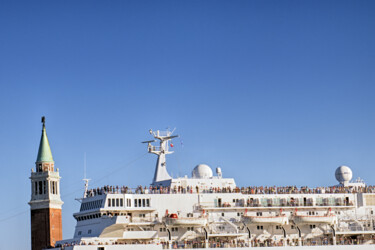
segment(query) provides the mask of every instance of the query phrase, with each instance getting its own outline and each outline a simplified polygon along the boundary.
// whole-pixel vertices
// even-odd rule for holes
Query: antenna
[[[84,152],[84,179],[86,179],[86,152]]]
[[[83,180],[85,184],[84,185],[84,191],[83,198],[86,198],[87,197],[87,193],[90,179],[87,179],[86,174],[86,152],[84,152],[84,176]]]

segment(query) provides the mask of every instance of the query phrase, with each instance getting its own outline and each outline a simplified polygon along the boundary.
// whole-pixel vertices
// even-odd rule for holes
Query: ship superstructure
[[[140,187],[133,189],[126,186],[108,186],[86,190],[81,202],[80,211],[73,215],[77,222],[73,238],[58,242],[57,246],[66,249],[98,249],[124,249],[130,245],[134,248],[141,247],[147,244],[148,249],[175,248],[201,248],[278,246],[282,247],[316,245],[336,245],[359,244],[366,245],[375,243],[374,217],[375,203],[375,187],[367,186],[362,180],[351,184],[352,173],[348,167],[342,166],[336,170],[336,177],[340,184],[330,187],[311,188],[281,187],[237,187],[233,178],[224,178],[221,169],[217,167],[215,177],[211,168],[205,164],[199,164],[193,169],[191,177],[173,178],[167,172],[166,155],[174,152],[169,151],[170,140],[177,136],[168,131],[150,131],[155,140],[145,141],[149,153],[156,154],[158,158],[152,183],[149,187]],[[152,145],[159,139],[159,146]]]

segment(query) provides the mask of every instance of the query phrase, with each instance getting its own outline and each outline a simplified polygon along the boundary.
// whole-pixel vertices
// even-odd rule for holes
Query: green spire
[[[45,124],[45,118],[43,115],[42,120],[43,126],[41,139],[40,142],[38,154],[36,162],[54,162],[53,159],[49,143],[46,131]]]

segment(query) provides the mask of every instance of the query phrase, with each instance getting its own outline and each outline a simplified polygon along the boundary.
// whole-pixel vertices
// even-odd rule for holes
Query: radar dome
[[[341,166],[337,168],[335,172],[335,176],[337,180],[338,181],[343,184],[344,183],[348,183],[352,178],[352,170],[347,166]]]
[[[193,178],[202,179],[211,178],[213,175],[212,169],[207,165],[205,164],[199,164],[194,168],[192,172],[192,176]]]

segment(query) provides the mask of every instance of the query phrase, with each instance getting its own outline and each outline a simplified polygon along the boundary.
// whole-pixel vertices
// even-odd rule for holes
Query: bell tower
[[[42,133],[36,163],[36,168],[31,170],[31,199],[29,203],[31,211],[31,240],[32,250],[39,250],[50,247],[55,245],[56,241],[62,240],[62,223],[61,210],[63,202],[60,197],[60,181],[59,170],[54,168],[54,162],[46,132],[45,121],[45,117],[42,117]]]

